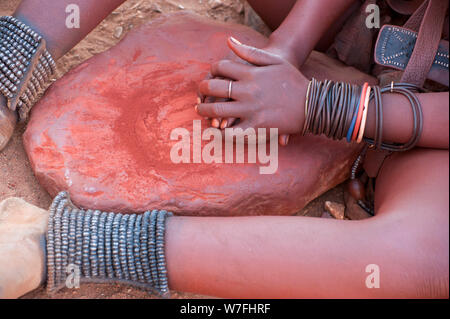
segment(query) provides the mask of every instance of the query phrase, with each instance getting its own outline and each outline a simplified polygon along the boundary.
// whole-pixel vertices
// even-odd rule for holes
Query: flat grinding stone
[[[86,61],[53,84],[44,97],[34,108],[24,138],[25,147],[35,174],[39,181],[52,196],[63,190],[68,190],[74,203],[80,207],[121,212],[140,212],[149,209],[163,209],[186,215],[288,215],[296,213],[317,196],[345,180],[360,148],[343,142],[334,142],[322,137],[292,137],[289,145],[278,149],[278,170],[273,175],[260,175],[260,164],[202,164],[173,163],[170,158],[171,147],[177,142],[169,139],[173,128],[186,128],[192,133],[194,120],[202,120],[202,131],[209,126],[209,121],[198,116],[195,111],[198,84],[208,73],[211,63],[231,54],[225,43],[230,34],[245,43],[261,47],[266,43],[267,39],[249,28],[241,25],[220,23],[190,14],[182,13],[160,18],[130,32],[117,46]],[[306,75],[362,83],[370,77],[314,52],[303,70]]]

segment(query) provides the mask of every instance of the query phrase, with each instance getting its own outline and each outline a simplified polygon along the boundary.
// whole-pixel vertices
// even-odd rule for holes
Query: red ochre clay
[[[265,44],[266,38],[245,26],[221,23],[187,14],[176,14],[159,19],[130,32],[122,42],[113,48],[92,58],[71,71],[51,87],[45,96],[34,109],[24,137],[24,143],[36,177],[52,196],[62,190],[68,190],[75,204],[85,208],[125,212],[140,212],[150,209],[163,209],[186,215],[254,215],[261,214],[284,215],[294,214],[311,200],[346,179],[359,147],[341,142],[334,142],[322,137],[292,137],[288,146],[279,148],[278,169],[274,175],[259,174],[259,164],[199,164],[171,163],[170,149],[177,141],[170,141],[170,133],[175,128],[185,128],[192,132],[193,119],[201,119],[202,130],[209,126],[208,122],[197,115],[194,109],[196,103],[198,83],[207,75],[210,63],[231,55],[225,40],[231,35],[245,43],[261,47]],[[371,79],[354,69],[345,67],[321,54],[314,53],[303,70],[308,76],[361,83]]]

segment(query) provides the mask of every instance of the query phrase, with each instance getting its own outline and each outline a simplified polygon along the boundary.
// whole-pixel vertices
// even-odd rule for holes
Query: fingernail
[[[220,126],[221,129],[223,129],[227,127],[228,121],[227,120],[223,120]]]
[[[232,42],[238,45],[242,45],[242,43],[233,37],[231,35],[230,39]]]
[[[195,105],[195,111],[198,112],[198,105]]]
[[[219,128],[220,124],[221,123],[217,120],[219,119],[214,118],[212,121],[211,125],[216,128]]]
[[[201,100],[198,96],[197,98],[197,104],[200,104],[201,102]]]

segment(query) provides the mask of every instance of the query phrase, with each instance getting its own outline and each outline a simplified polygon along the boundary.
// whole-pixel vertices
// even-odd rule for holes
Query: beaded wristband
[[[5,96],[8,108],[17,112],[21,121],[26,119],[31,108],[37,101],[41,94],[49,84],[51,76],[56,72],[56,65],[50,54],[46,49],[46,44],[44,39],[37,33],[29,27],[14,17],[8,16],[2,16],[0,19],[0,93]]]
[[[128,215],[88,210],[84,211],[77,208],[71,203],[69,196],[66,192],[61,192],[55,198],[50,208],[47,236],[47,289],[52,292],[65,286],[68,274],[68,267],[78,269],[80,282],[106,283],[111,282],[125,283],[156,292],[165,297],[169,296],[167,272],[165,257],[165,227],[166,219],[173,214],[165,211],[148,211],[141,215],[133,214]]]

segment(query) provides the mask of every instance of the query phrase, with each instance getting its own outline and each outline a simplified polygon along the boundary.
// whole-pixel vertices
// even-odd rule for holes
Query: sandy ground
[[[58,71],[57,78],[62,76],[66,72],[90,57],[103,51],[114,45],[130,30],[149,20],[157,17],[161,14],[184,10],[189,10],[214,19],[247,24],[268,35],[268,30],[248,8],[241,0],[129,0],[112,13],[86,38],[58,62]],[[21,137],[27,125],[22,123],[16,130],[12,139],[6,149],[0,152],[0,201],[11,196],[21,197],[27,201],[42,208],[48,208],[52,200],[44,189],[39,185],[33,174],[26,154],[24,150]],[[28,294],[23,298],[156,298],[143,291],[118,285],[101,285],[87,284],[78,289],[65,289],[51,296],[47,294],[44,288],[40,288]],[[323,204],[326,199],[343,203],[343,192],[342,187],[337,187],[312,202],[297,215],[303,215],[320,217],[324,211]],[[0,5],[0,15],[10,15],[21,0],[1,0]],[[202,296],[176,292],[172,292],[172,298],[204,298]]]

